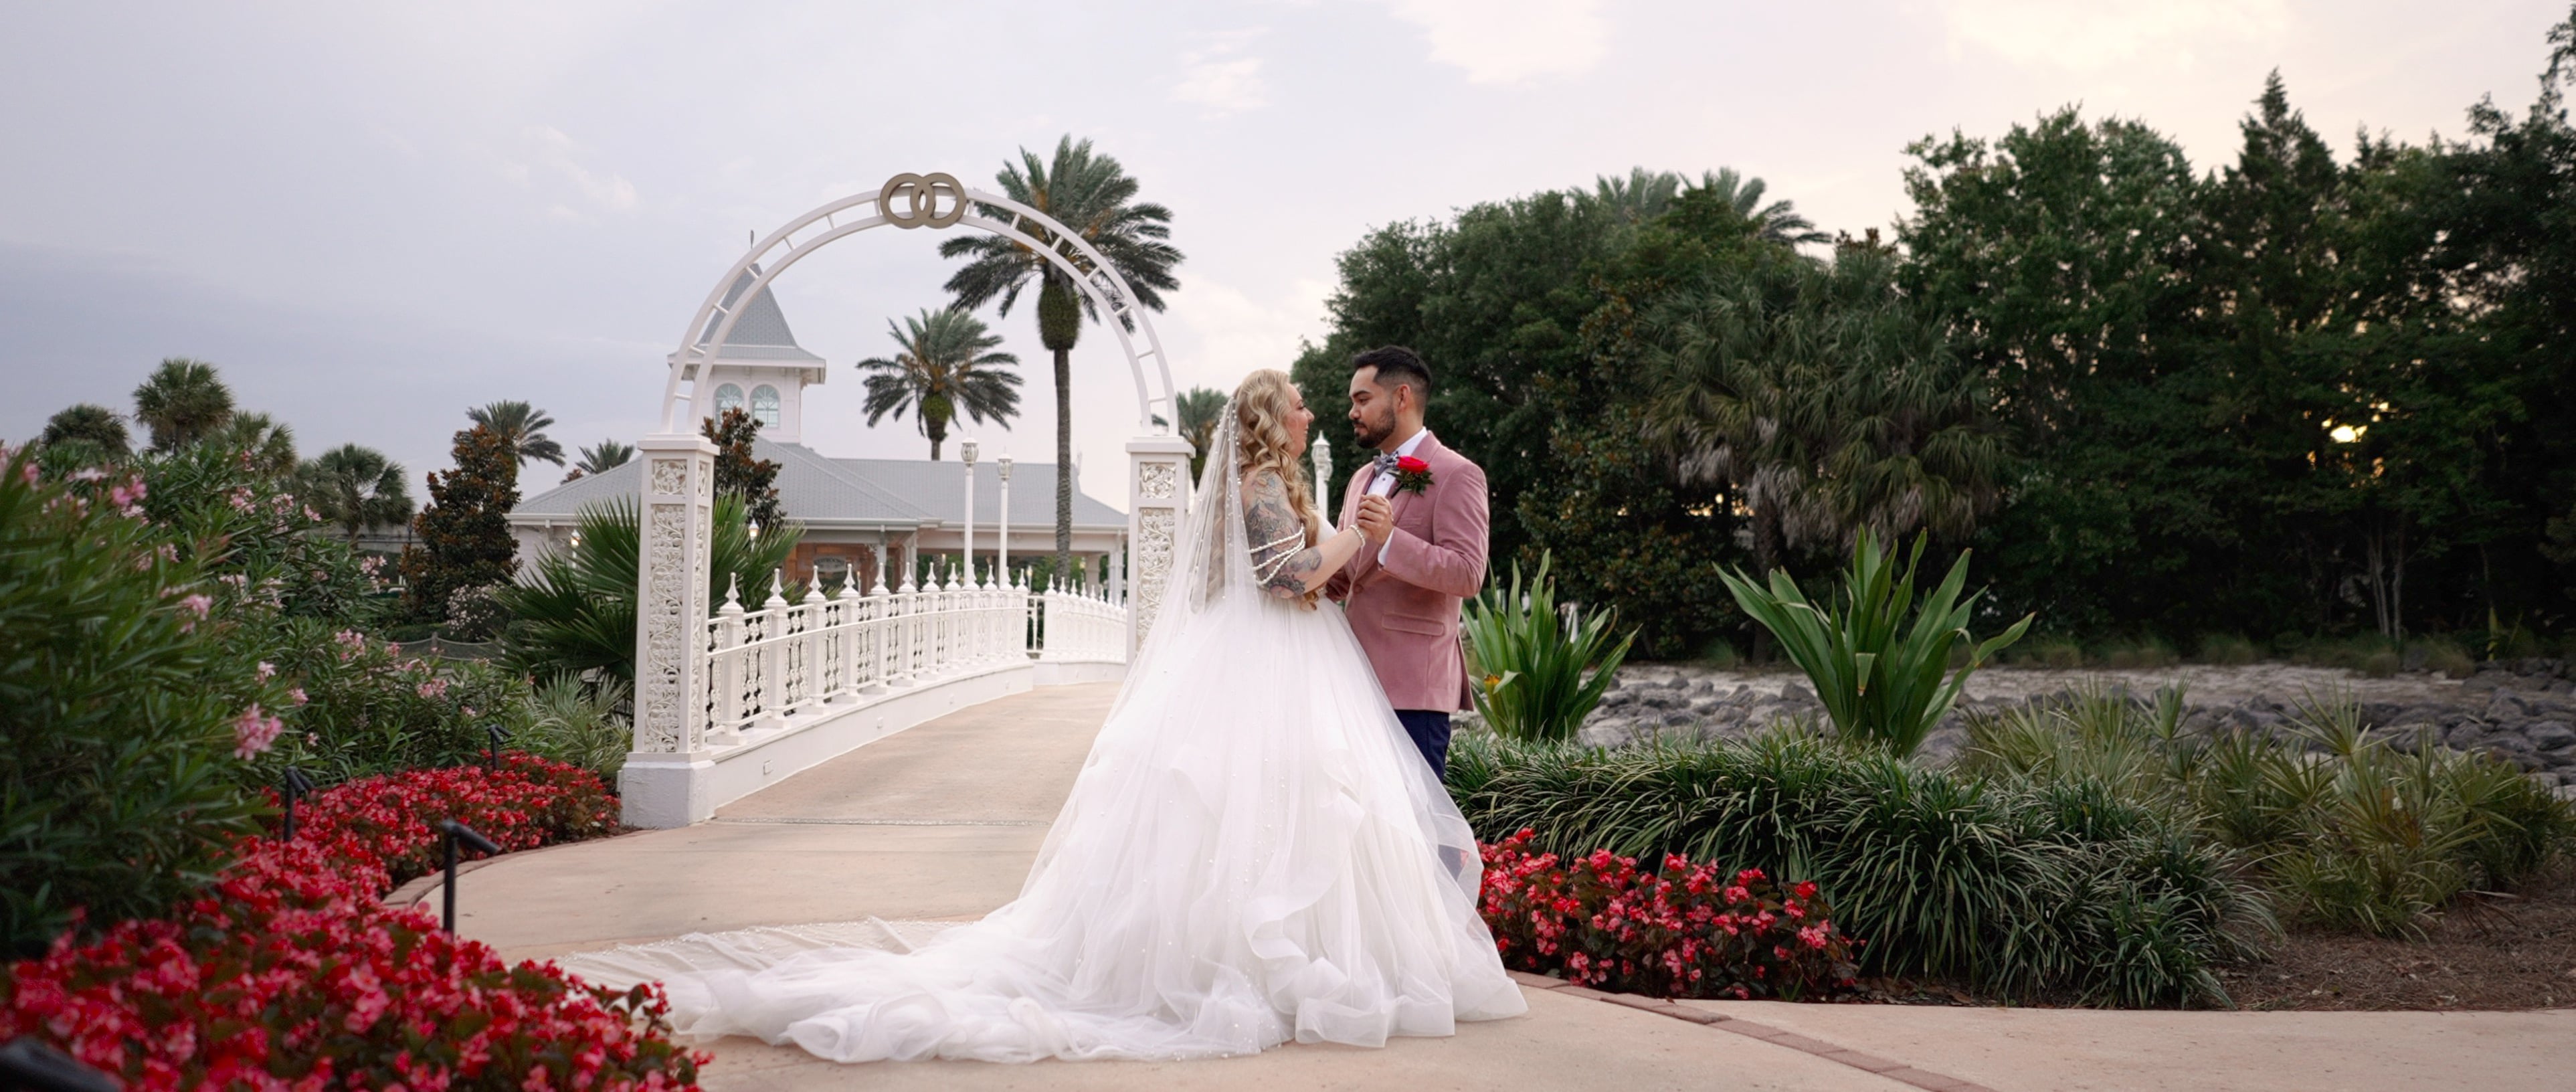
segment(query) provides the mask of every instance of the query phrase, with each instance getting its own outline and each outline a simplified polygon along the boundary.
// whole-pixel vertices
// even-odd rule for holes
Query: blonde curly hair
[[[1246,483],[1265,470],[1275,473],[1283,480],[1290,505],[1307,530],[1307,545],[1313,546],[1317,523],[1311,491],[1299,466],[1301,452],[1296,448],[1288,420],[1298,407],[1298,395],[1287,372],[1264,368],[1249,374],[1234,393],[1238,435],[1237,464]]]

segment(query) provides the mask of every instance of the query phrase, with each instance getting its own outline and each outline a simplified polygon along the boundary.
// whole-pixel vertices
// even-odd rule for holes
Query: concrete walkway
[[[839,1089],[1529,1089],[1995,1090],[2009,1092],[2097,1089],[2395,1090],[2467,1087],[2487,1092],[2576,1089],[2576,1009],[2536,1013],[2175,1013],[1656,1001],[1604,995],[1526,976],[1531,1013],[1511,1020],[1463,1025],[1455,1038],[1399,1040],[1382,1051],[1293,1045],[1250,1058],[1190,1063],[1043,1063],[1026,1067],[942,1062],[842,1066],[748,1039],[723,1039],[701,1080],[709,1090]],[[1013,897],[1117,689],[1113,683],[1049,688],[980,705],[884,739],[725,808],[709,823],[503,856],[459,878],[460,930],[517,960],[723,929],[879,917],[891,920],[973,919]]]

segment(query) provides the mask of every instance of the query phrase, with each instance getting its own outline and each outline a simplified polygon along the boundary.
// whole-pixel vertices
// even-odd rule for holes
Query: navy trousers
[[[1452,714],[1446,711],[1396,710],[1396,714],[1412,741],[1436,774],[1445,780],[1446,754],[1450,743]]]

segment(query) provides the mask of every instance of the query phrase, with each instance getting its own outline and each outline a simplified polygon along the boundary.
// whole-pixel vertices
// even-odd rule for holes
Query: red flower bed
[[[65,934],[46,956],[15,964],[0,989],[0,1038],[32,1033],[138,1089],[686,1089],[707,1057],[671,1043],[658,988],[617,992],[587,986],[544,963],[506,965],[484,944],[449,936],[426,911],[391,911],[378,902],[399,868],[419,868],[436,850],[430,823],[454,816],[514,849],[608,829],[604,787],[584,771],[514,755],[504,771],[429,770],[347,784],[315,796],[308,829],[294,843],[254,840],[238,843],[236,860],[206,893],[169,920],[122,922],[86,945]]]
[[[475,829],[507,852],[599,836],[615,830],[616,802],[603,782],[588,770],[518,752],[504,752],[498,771],[478,766],[423,769],[347,782],[315,796],[300,810],[298,838],[328,846],[332,857],[352,861],[373,860],[386,870],[386,889],[442,866],[438,820],[453,819]]]
[[[1858,969],[1852,950],[1860,943],[1840,933],[1810,881],[1782,889],[1756,868],[1727,875],[1719,867],[1668,854],[1660,872],[1640,872],[1634,860],[1601,850],[1571,861],[1528,850],[1535,832],[1525,829],[1499,844],[1482,845],[1484,872],[1480,908],[1508,968],[1561,975],[1579,985],[1660,996],[1809,999],[1853,990]]]

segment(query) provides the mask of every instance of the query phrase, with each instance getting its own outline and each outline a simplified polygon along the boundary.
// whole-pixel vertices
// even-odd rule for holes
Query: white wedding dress
[[[1339,608],[1304,609],[1254,586],[1236,475],[1212,458],[1148,639],[1017,899],[975,923],[939,931],[908,952],[860,945],[797,949],[796,939],[746,958],[753,945],[687,938],[721,957],[690,958],[677,946],[688,973],[665,974],[675,1029],[684,1036],[749,1035],[832,1059],[1174,1059],[1249,1054],[1289,1041],[1382,1046],[1390,1036],[1448,1036],[1456,1021],[1504,1018],[1526,1010],[1474,905],[1480,875],[1473,834],[1402,729]],[[1230,405],[1212,453],[1235,450]]]

